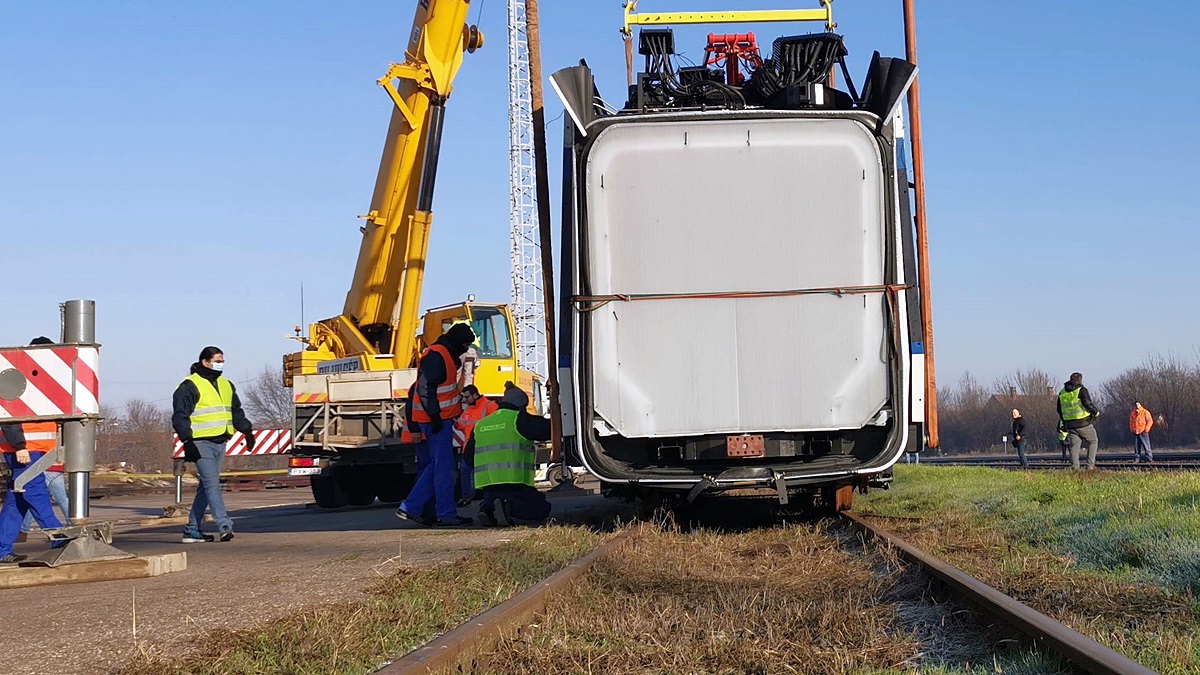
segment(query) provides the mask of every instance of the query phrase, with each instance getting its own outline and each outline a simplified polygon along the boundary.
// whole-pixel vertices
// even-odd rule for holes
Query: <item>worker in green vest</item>
[[[1083,375],[1075,371],[1064,385],[1058,396],[1058,411],[1062,428],[1067,433],[1070,446],[1070,461],[1074,470],[1080,470],[1080,452],[1083,446],[1087,446],[1087,471],[1095,470],[1096,453],[1098,446],[1098,438],[1094,423],[1100,412],[1093,402],[1089,392],[1083,385]]]
[[[474,484],[483,494],[479,510],[479,522],[485,526],[496,526],[495,504],[499,501],[507,525],[538,524],[545,521],[550,511],[550,505],[543,494],[534,487],[535,455],[535,442],[551,440],[550,420],[526,412],[529,401],[528,394],[508,381],[498,410],[479,421],[474,429],[475,452],[474,461]]]
[[[203,349],[197,362],[191,366],[190,374],[177,388],[173,396],[172,426],[183,447],[185,461],[195,463],[200,482],[182,538],[183,543],[204,543],[219,538],[223,543],[234,539],[233,522],[229,517],[223,501],[219,476],[225,455],[227,441],[237,432],[245,434],[247,452],[252,451],[255,444],[252,425],[245,415],[233,384],[222,375],[225,363],[224,353],[217,347],[210,346]],[[202,532],[201,527],[205,513],[210,507],[219,532],[216,537]]]
[[[1070,447],[1069,436],[1065,429],[1062,426],[1062,422],[1060,419],[1057,429],[1057,436],[1061,451],[1063,461],[1069,461],[1069,451]]]

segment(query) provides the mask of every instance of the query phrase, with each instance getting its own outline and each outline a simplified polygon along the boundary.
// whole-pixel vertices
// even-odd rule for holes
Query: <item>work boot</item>
[[[438,520],[436,524],[440,527],[463,527],[473,525],[474,521],[470,518],[458,515],[446,520]]]
[[[234,537],[234,532],[230,529],[228,530],[221,530],[219,537],[219,541],[223,542],[227,542],[231,541]]]
[[[27,556],[14,553],[10,553],[0,559],[0,565],[9,564],[17,564],[27,559]]]
[[[486,527],[497,527],[498,523],[493,510],[481,508],[478,514],[478,519],[481,526]]]
[[[411,514],[401,509],[396,509],[396,516],[404,520],[406,520],[422,527],[432,527],[434,523],[433,519],[427,518],[422,516]]]
[[[508,526],[512,526],[515,525],[512,514],[512,506],[510,500],[506,499],[501,499],[500,502],[501,510],[503,514],[505,521]]]
[[[182,543],[187,544],[212,542],[216,539],[214,535],[202,533],[200,530],[196,529],[185,528],[183,534]]]

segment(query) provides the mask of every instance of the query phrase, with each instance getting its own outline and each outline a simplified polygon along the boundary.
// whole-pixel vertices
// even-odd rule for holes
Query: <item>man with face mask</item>
[[[184,446],[185,462],[195,462],[200,482],[183,535],[182,543],[198,543],[212,541],[217,537],[202,533],[201,526],[206,511],[210,506],[219,531],[219,541],[226,542],[234,539],[233,524],[227,513],[222,497],[219,476],[225,453],[225,444],[237,430],[246,435],[247,451],[252,450],[255,442],[252,432],[252,425],[245,415],[233,384],[221,375],[226,361],[223,352],[217,347],[210,346],[203,349],[197,362],[191,366],[191,374],[177,388],[173,397],[172,427]]]
[[[434,525],[459,526],[471,524],[471,519],[459,516],[455,496],[456,471],[453,444],[453,424],[462,412],[462,404],[458,370],[461,366],[461,358],[475,341],[475,334],[468,325],[459,323],[452,326],[432,345],[425,350],[420,357],[415,395],[412,399],[412,418],[419,426],[423,439],[418,446],[418,464],[424,466],[407,498],[402,502],[396,513],[399,517],[426,527]],[[429,519],[422,514],[432,501],[436,510],[436,521]]]

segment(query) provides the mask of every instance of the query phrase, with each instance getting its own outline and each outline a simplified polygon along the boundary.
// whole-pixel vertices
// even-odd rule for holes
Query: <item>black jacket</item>
[[[200,394],[194,383],[185,379],[174,392],[173,399],[172,427],[181,440],[185,442],[193,439],[190,418],[200,398]],[[235,387],[230,381],[230,386],[233,392],[232,401],[232,420],[234,428],[238,431],[247,434],[251,433],[253,426],[245,415]],[[203,366],[198,362],[191,366],[191,373],[196,374],[214,383],[222,374]],[[217,437],[203,439],[209,441],[223,443],[229,439],[228,433]]]
[[[447,374],[444,359],[437,353],[431,350],[421,358],[418,367],[418,375],[416,385],[417,393],[421,398],[424,410],[428,413],[431,420],[440,416],[440,405],[436,392],[438,385],[446,380]],[[460,355],[456,353],[457,349],[451,346],[444,335],[434,343],[446,347],[452,358],[456,369],[461,367]]]
[[[1075,420],[1066,420],[1061,416],[1063,415],[1061,402],[1061,397],[1058,401],[1057,408],[1063,429],[1081,428],[1093,424],[1100,411],[1095,405],[1087,388],[1082,385],[1073,384],[1069,381],[1063,385],[1065,391],[1070,392],[1080,389],[1079,394],[1080,402],[1083,407],[1090,415],[1086,418]]]
[[[22,425],[20,423],[0,424],[0,434],[4,435],[6,441],[18,451],[25,449],[26,444],[26,440],[23,433]]]
[[[1017,438],[1015,437],[1019,436],[1024,440],[1026,424],[1022,416],[1012,419],[1012,440],[1015,444]]]
[[[551,440],[551,427],[549,418],[532,415],[525,410],[509,403],[500,402],[498,408],[518,411],[516,422],[517,432],[527,440],[544,442]]]

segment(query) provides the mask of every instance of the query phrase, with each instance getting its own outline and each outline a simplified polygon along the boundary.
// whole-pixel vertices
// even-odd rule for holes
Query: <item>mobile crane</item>
[[[418,317],[432,216],[432,202],[447,99],[465,54],[481,48],[484,38],[476,26],[467,23],[469,0],[418,0],[403,64],[393,64],[378,82],[394,104],[369,211],[365,214],[360,253],[342,314],[310,325],[306,337],[295,336],[306,348],[284,357],[284,385],[292,387],[294,400],[293,443],[289,465],[290,475],[309,475],[316,504],[328,508],[402,500],[415,478],[415,447],[401,441],[405,403],[420,352],[454,323],[468,322],[476,332],[475,358],[463,369],[484,396],[500,397],[506,380],[515,382],[541,401],[541,382],[531,373],[518,369],[511,310],[505,305],[469,301],[428,310],[420,327]]]

